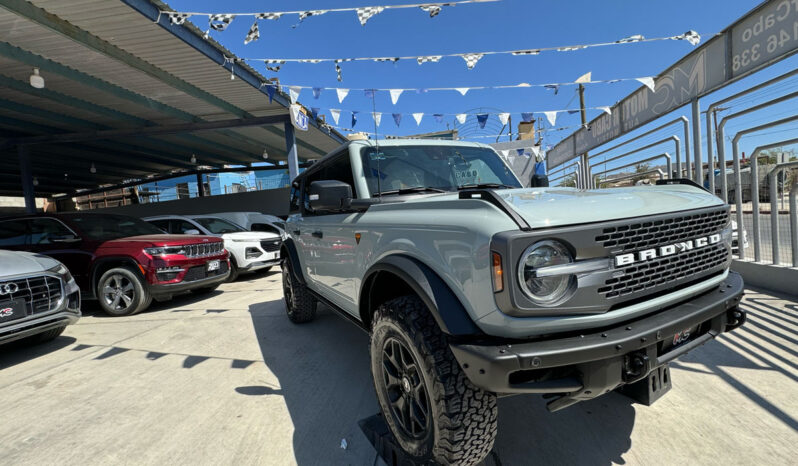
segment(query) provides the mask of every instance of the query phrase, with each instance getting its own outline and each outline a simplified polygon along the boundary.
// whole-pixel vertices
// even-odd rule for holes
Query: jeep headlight
[[[537,270],[546,267],[567,265],[573,263],[573,258],[567,248],[559,242],[551,240],[546,240],[535,243],[525,250],[521,257],[518,270],[520,286],[525,295],[538,305],[548,307],[557,305],[568,295],[573,292],[576,277],[572,274],[566,274],[541,277],[537,276]]]

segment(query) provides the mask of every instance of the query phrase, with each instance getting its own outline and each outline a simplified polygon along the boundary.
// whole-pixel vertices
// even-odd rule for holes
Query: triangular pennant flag
[[[369,99],[373,99],[375,96],[376,90],[374,89],[364,89],[364,96]]]
[[[315,86],[312,90],[314,99],[319,99],[320,95],[322,91],[322,88],[316,87]]]
[[[340,65],[340,61],[336,60],[334,63],[335,68],[337,76],[337,80],[338,82],[342,82],[342,69]]]
[[[509,120],[510,114],[511,113],[500,113],[497,115],[502,125],[507,125]]]
[[[329,109],[329,110],[331,117],[336,125],[338,125],[340,116],[341,110],[337,109]]]
[[[516,150],[519,157],[520,156],[524,156],[525,154],[525,150],[524,148],[520,148]]]
[[[471,89],[469,88],[456,88],[456,91],[460,93],[463,96],[465,96],[468,92]]]
[[[470,54],[465,54],[461,55],[465,61],[469,70],[473,69],[477,63],[485,54],[479,53],[472,53]]]
[[[390,89],[389,91],[391,99],[393,105],[397,105],[396,104],[403,91],[403,89]]]
[[[417,57],[417,61],[420,66],[424,63],[431,62],[438,62],[441,60],[442,56],[438,55],[436,56],[421,56]]]
[[[556,123],[557,116],[557,112],[555,111],[547,111],[542,113],[546,114],[545,115],[550,124],[550,125],[554,126]]]
[[[302,21],[306,18],[312,16],[318,16],[324,14],[328,12],[328,10],[311,10],[309,11],[304,11],[299,13],[299,20]]]
[[[298,86],[290,86],[289,89],[289,95],[291,103],[296,103],[301,92],[302,88]]]
[[[612,111],[610,107],[608,106],[602,106],[597,108],[601,110],[605,113],[609,115],[612,115]]]
[[[433,114],[433,116],[435,119],[437,123],[442,123],[444,114]]]
[[[244,40],[245,45],[250,43],[250,42],[258,40],[260,36],[257,19],[251,27],[245,38],[245,42]]]
[[[456,117],[457,121],[461,124],[465,124],[467,118],[467,114],[457,114]]]
[[[370,18],[384,10],[384,6],[370,6],[368,7],[357,8],[356,11],[360,22],[363,27]]]
[[[672,37],[672,39],[681,40],[687,40],[690,44],[694,46],[699,44],[701,39],[700,35],[694,30],[691,30],[679,36]]]
[[[644,36],[637,34],[639,35],[633,35],[616,41],[614,42],[620,44],[627,43],[638,42],[644,40]]]
[[[399,127],[402,119],[402,114],[400,113],[393,113],[392,116],[394,120],[397,127]]]
[[[372,115],[373,118],[376,126],[379,127],[381,123],[382,113],[380,112],[373,112]]]
[[[489,115],[490,114],[478,114],[477,116],[477,120],[480,128],[483,129],[485,128]]]
[[[318,119],[318,113],[320,109],[317,107],[312,107],[311,109],[313,121]]]
[[[344,99],[345,99],[349,92],[349,89],[345,89],[339,88],[336,91],[339,102],[340,103],[342,103]]]
[[[176,25],[180,25],[184,24],[187,19],[192,15],[189,13],[168,12],[168,14],[171,24]]]
[[[357,114],[360,112],[356,111],[352,111],[351,118],[351,127],[354,128],[357,122]]]
[[[559,90],[559,87],[561,86],[554,84],[547,84],[543,87],[549,90],[553,90],[555,95],[557,95]]]
[[[655,92],[655,82],[653,77],[644,77],[642,78],[636,78],[637,82],[638,81],[647,87],[653,92]]]
[[[420,8],[425,11],[429,13],[431,18],[432,18],[438,15],[441,11],[441,6],[437,5],[421,5]]]
[[[500,153],[506,160],[509,157],[510,151],[511,150],[501,150]]]
[[[276,86],[270,84],[266,86],[266,90],[269,98],[269,102],[271,105],[276,90]]]
[[[417,126],[419,126],[424,115],[424,113],[413,113],[412,115],[417,124]]]
[[[269,12],[265,13],[259,13],[255,15],[256,19],[274,20],[278,20],[282,16],[283,12]]]
[[[570,115],[574,114],[579,113],[582,111],[580,110],[567,110],[567,113]]]
[[[224,31],[229,25],[236,16],[237,15],[231,14],[210,14],[209,17],[209,28],[218,31]]]
[[[534,113],[524,112],[525,113],[521,113],[523,123],[524,122],[528,122],[526,123],[533,121],[534,117]]]
[[[591,82],[592,78],[592,72],[589,72],[581,76],[575,81],[573,82],[578,83],[587,83]]]

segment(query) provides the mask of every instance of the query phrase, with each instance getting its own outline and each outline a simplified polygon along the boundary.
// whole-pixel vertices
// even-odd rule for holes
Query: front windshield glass
[[[478,147],[433,145],[427,146],[414,146],[389,146],[379,147],[379,153],[375,147],[364,148],[361,152],[365,176],[372,196],[380,193],[393,192],[414,188],[430,188],[434,190],[455,191],[464,186],[486,184],[504,185],[519,189],[521,186],[510,170],[492,150]]]
[[[245,229],[228,221],[218,218],[203,217],[199,218],[193,218],[193,220],[201,225],[213,234],[222,234],[246,231]]]
[[[164,235],[163,231],[153,225],[139,219],[132,217],[119,215],[101,214],[78,214],[65,217],[71,222],[76,225],[83,235],[93,240],[106,241],[126,237],[146,235]]]

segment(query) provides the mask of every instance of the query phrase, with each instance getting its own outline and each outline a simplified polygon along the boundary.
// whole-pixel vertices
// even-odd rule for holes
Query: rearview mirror
[[[349,208],[352,200],[352,190],[350,184],[335,180],[326,180],[322,181],[315,181],[311,183],[309,191],[309,207],[314,211],[341,211]]]
[[[189,235],[200,235],[201,233],[199,230],[195,229],[189,229],[184,231],[184,234]]]

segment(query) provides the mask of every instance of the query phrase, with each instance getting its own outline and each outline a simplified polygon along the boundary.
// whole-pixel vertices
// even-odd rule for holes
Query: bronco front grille
[[[47,312],[57,309],[62,299],[62,291],[61,282],[58,278],[51,276],[36,276],[7,281],[2,283],[15,284],[18,289],[16,292],[0,297],[4,299],[8,298],[13,299],[24,298],[26,305],[28,314],[35,314]]]
[[[661,257],[647,262],[626,266],[619,269],[624,275],[606,280],[603,287],[598,289],[598,293],[609,299],[625,296],[679,280],[693,277],[722,265],[728,260],[728,249],[722,244],[718,244],[711,247],[690,250],[677,255]]]
[[[185,246],[186,253],[185,255],[190,258],[195,257],[201,257],[205,256],[214,255],[221,253],[223,249],[223,242],[214,242],[210,243],[193,244]]]
[[[595,237],[595,241],[614,252],[627,252],[640,249],[654,248],[663,245],[675,243],[709,235],[720,231],[729,221],[728,207],[721,207],[716,210],[694,214],[676,214],[671,217],[612,227],[604,228],[601,234]]]

